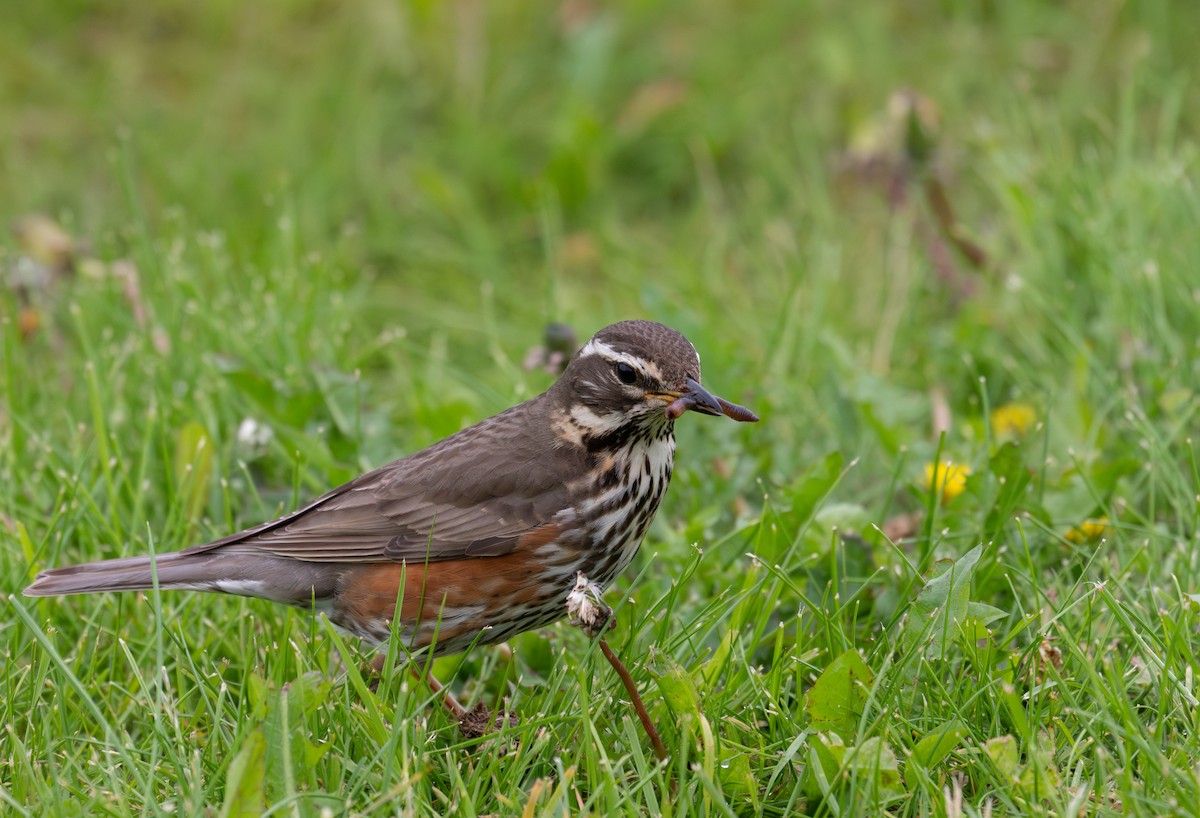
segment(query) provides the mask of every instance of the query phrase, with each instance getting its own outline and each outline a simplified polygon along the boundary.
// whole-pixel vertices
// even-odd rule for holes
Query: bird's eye
[[[637,379],[637,372],[632,366],[624,362],[618,362],[615,366],[616,375],[620,382],[627,385],[631,385],[635,383]]]

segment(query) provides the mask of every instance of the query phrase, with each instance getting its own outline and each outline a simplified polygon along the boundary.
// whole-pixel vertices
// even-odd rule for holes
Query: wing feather
[[[186,551],[191,554],[219,548],[231,553],[260,552],[312,562],[442,561],[467,557],[496,556],[511,552],[522,536],[550,523],[560,523],[571,516],[569,489],[562,470],[561,444],[545,424],[529,423],[530,417],[514,418],[516,411],[529,406],[534,420],[543,415],[534,399],[444,440],[427,449],[366,474],[334,490],[292,514]]]

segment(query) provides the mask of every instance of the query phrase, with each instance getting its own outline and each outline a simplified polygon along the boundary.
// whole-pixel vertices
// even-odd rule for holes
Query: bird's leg
[[[463,706],[454,694],[436,679],[430,670],[412,661],[408,666],[413,677],[426,685],[435,696],[439,698],[450,715],[460,726],[460,730],[466,738],[477,738],[504,727],[516,726],[519,722],[515,714],[499,711],[493,714],[489,708],[481,702],[469,709]],[[385,654],[377,654],[363,670],[369,670],[374,678],[371,688],[373,692],[378,686],[386,659]]]
[[[455,720],[462,723],[468,712],[452,693],[443,686],[433,675],[431,671],[421,669],[414,663],[411,667],[411,671],[414,676],[425,683],[435,695],[441,697],[443,704]]]
[[[466,709],[450,691],[435,678],[430,670],[422,670],[414,663],[410,668],[414,676],[422,680],[436,696],[441,697],[442,702],[451,716],[459,725],[460,731],[465,738],[478,738],[505,727],[517,725],[518,721],[515,715],[501,711],[494,714],[482,701],[478,702],[470,709]]]
[[[435,695],[440,697],[447,710],[456,721],[462,721],[467,711],[452,693],[434,677],[431,671],[424,669],[413,661],[409,666],[413,677],[420,681],[424,682]],[[370,675],[372,679],[370,687],[374,693],[383,677],[383,670],[386,663],[386,654],[378,653],[368,664],[364,669],[364,675]]]
[[[414,666],[413,673],[421,676],[435,694],[444,694],[443,703],[458,723],[461,734],[467,738],[478,738],[493,732],[518,725],[519,720],[515,713],[508,712],[502,709],[494,712],[480,700],[469,711],[429,673],[421,674]]]

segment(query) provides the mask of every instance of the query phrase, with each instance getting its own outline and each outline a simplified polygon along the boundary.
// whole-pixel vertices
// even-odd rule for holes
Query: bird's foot
[[[493,712],[483,702],[478,702],[469,710],[464,713],[459,720],[460,731],[465,738],[476,738],[511,727],[516,727],[519,723],[519,718],[515,713],[503,710]]]
[[[570,625],[581,629],[591,639],[615,627],[617,623],[613,609],[605,603],[602,597],[602,588],[597,584],[590,581],[581,570],[577,575],[576,583],[566,599]]]

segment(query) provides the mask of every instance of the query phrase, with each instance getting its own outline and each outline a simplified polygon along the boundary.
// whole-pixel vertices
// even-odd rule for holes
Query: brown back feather
[[[291,515],[182,552],[193,555],[220,549],[228,553],[263,552],[310,562],[429,562],[509,553],[523,534],[551,522],[571,506],[570,481],[579,477],[583,452],[564,449],[550,426],[545,394],[479,423],[406,458],[397,460],[335,489]]]

